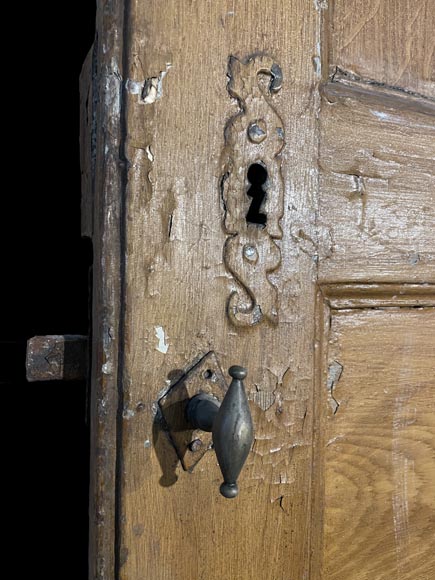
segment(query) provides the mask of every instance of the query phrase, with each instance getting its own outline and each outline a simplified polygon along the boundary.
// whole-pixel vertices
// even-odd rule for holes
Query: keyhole
[[[263,190],[263,186],[266,181],[268,176],[266,168],[263,165],[256,163],[250,166],[247,173],[247,177],[251,185],[247,192],[248,196],[253,198],[246,216],[247,223],[265,225],[267,221],[267,215],[261,212],[261,207],[267,193]]]

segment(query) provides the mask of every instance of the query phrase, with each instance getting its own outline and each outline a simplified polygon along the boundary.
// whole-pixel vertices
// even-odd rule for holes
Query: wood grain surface
[[[330,4],[329,52],[330,72],[337,67],[363,78],[434,98],[435,94],[435,38],[433,32],[435,28],[435,0],[368,0],[364,2],[357,0],[333,0]]]
[[[122,161],[120,157],[121,135],[121,111],[123,32],[124,3],[102,0],[97,2],[96,39],[84,64],[80,80],[81,102],[82,234],[93,238],[93,266],[91,376],[89,409],[90,417],[90,458],[89,547],[89,579],[94,580],[111,580],[115,578],[117,552],[115,544],[116,514],[116,474],[117,454],[116,427],[119,401],[118,394],[118,364],[120,339],[119,331],[122,326],[121,297]]]
[[[327,351],[328,379],[322,394],[324,404],[322,453],[325,466],[323,578],[330,580],[393,580],[429,580],[435,576],[435,396],[435,308],[398,308],[332,310]]]
[[[319,269],[319,280],[380,282],[411,281],[435,282],[435,107],[419,112],[415,101],[394,91],[380,93],[374,86],[362,93],[355,87],[346,86],[343,94],[335,89],[335,83],[328,83],[324,88],[320,121],[321,139],[319,163],[321,167],[318,225],[324,244]],[[412,106],[410,111],[406,105],[410,99]],[[427,102],[420,99],[421,107]]]
[[[309,494],[310,482],[313,361],[311,356],[314,330],[315,263],[291,235],[293,221],[308,238],[314,238],[314,193],[317,182],[316,84],[319,79],[313,59],[320,21],[314,5],[301,1],[181,2],[170,0],[162,11],[161,2],[132,3],[129,11],[125,154],[129,166],[126,200],[126,272],[122,444],[122,471],[120,510],[121,579],[185,580],[190,579],[223,580],[304,578],[309,566]],[[226,315],[227,298],[237,287],[222,258],[226,237],[220,187],[225,125],[239,108],[227,89],[227,69],[230,56],[244,59],[257,53],[266,53],[282,68],[282,89],[270,99],[286,127],[286,139],[282,154],[285,214],[281,222],[284,234],[280,243],[283,259],[274,279],[279,295],[279,322],[275,327],[267,322],[249,329],[235,327]],[[240,479],[240,496],[232,502],[221,498],[217,489],[221,478],[214,454],[209,453],[192,473],[183,472],[162,428],[153,413],[157,399],[181,369],[209,350],[215,350],[224,369],[237,362],[248,367],[247,385],[256,432],[255,444]],[[159,348],[156,331],[164,333],[165,348]]]

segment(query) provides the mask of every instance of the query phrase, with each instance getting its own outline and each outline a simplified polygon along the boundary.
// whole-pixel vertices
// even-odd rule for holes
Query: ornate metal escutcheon
[[[264,321],[274,324],[278,323],[277,290],[270,278],[270,274],[278,269],[281,263],[281,252],[277,241],[283,236],[279,221],[283,214],[283,183],[279,156],[284,146],[284,132],[283,123],[272,103],[272,96],[279,91],[282,85],[282,72],[280,66],[268,55],[255,55],[242,60],[231,56],[229,60],[229,74],[228,93],[238,101],[239,112],[230,119],[225,128],[225,145],[222,156],[221,194],[224,208],[224,228],[228,235],[224,249],[224,263],[234,277],[237,287],[228,298],[227,314],[232,323],[238,326],[252,326]]]

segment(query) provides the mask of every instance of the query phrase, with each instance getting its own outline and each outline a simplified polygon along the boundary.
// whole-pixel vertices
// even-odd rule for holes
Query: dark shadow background
[[[33,335],[88,333],[88,281],[92,255],[91,243],[80,236],[79,102],[78,80],[83,60],[93,41],[95,21],[95,5],[93,0],[77,0],[66,5],[50,0],[46,2],[21,5],[21,13],[14,16],[20,27],[11,23],[14,38],[25,45],[26,59],[14,57],[13,47],[5,61],[11,65],[3,77],[3,90],[13,107],[3,108],[3,124],[10,115],[16,124],[8,149],[11,160],[10,164],[3,163],[4,178],[2,196],[1,227],[0,385],[2,394],[2,422],[6,435],[3,439],[2,474],[2,527],[7,536],[7,544],[19,549],[14,565],[14,576],[85,580],[87,576],[89,455],[86,384],[79,382],[55,382],[27,383],[25,377],[25,356],[26,340]],[[30,574],[23,575],[23,570],[28,567]]]

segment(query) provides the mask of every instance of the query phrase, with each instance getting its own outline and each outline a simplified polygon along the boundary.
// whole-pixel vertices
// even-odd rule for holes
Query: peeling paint
[[[257,405],[264,411],[268,410],[275,402],[275,392],[266,391],[258,389],[257,391],[253,393],[251,397],[255,404]]]
[[[145,80],[141,93],[141,101],[145,104],[151,104],[158,100],[162,99],[163,93],[163,80],[166,75],[171,67],[171,63],[166,63],[166,71],[161,71],[157,77],[151,77]]]
[[[354,191],[360,195],[364,195],[366,191],[365,188],[364,178],[360,175],[354,175],[352,176],[354,181],[355,189]]]
[[[113,370],[113,366],[110,360],[109,362],[104,363],[101,368],[102,373],[108,375],[112,374]]]
[[[327,388],[329,392],[329,403],[334,414],[335,415],[339,409],[340,403],[334,396],[333,391],[341,376],[343,371],[343,366],[337,361],[333,361],[329,366],[328,371],[327,384]]]
[[[133,95],[140,95],[142,91],[144,85],[144,81],[136,81],[132,79],[127,79],[125,83],[125,87],[127,91],[127,92]]]
[[[389,114],[382,111],[371,110],[371,113],[379,119],[383,120],[387,120],[391,117],[390,116]]]
[[[113,372],[113,363],[111,359],[112,351],[112,347],[111,342],[112,344],[114,334],[114,330],[112,326],[106,325],[103,334],[103,349],[105,357],[105,362],[101,368],[101,372],[106,375],[111,375]]]
[[[157,350],[163,354],[165,354],[168,352],[169,346],[166,342],[167,336],[166,338],[164,330],[162,326],[156,326],[155,329],[155,335],[158,340],[158,344],[156,348],[156,350]]]
[[[319,79],[321,76],[321,69],[322,71],[321,64],[321,59],[318,55],[314,56],[312,60],[315,73]]]
[[[157,77],[152,77],[145,80],[141,93],[141,101],[146,104],[151,104],[160,98],[162,94],[161,87],[161,76]],[[160,95],[158,94],[160,89]]]
[[[344,435],[340,434],[338,435],[337,435],[328,440],[328,441],[326,444],[326,446],[329,446],[336,443],[336,442],[344,439]]]
[[[105,99],[105,106],[107,110],[111,111],[111,116],[116,117],[120,116],[121,107],[121,98],[122,78],[117,61],[114,57],[111,60],[110,67],[107,68],[105,75],[104,91]]]
[[[151,145],[148,145],[146,148],[146,153],[148,158],[150,162],[153,162],[154,160],[154,155],[151,148]]]
[[[166,70],[160,72],[158,76],[152,77],[142,80],[127,79],[125,83],[125,88],[128,93],[132,95],[138,95],[138,102],[142,104],[151,104],[160,99],[163,95],[163,80],[172,66],[172,63],[166,63]]]

